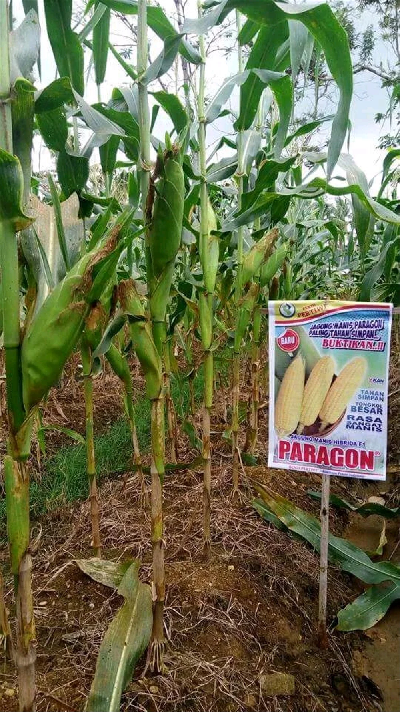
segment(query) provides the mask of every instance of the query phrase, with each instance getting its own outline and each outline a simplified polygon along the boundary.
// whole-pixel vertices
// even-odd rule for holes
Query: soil
[[[251,505],[254,494],[251,481],[259,480],[316,516],[319,505],[308,496],[307,489],[319,489],[320,479],[315,475],[269,470],[266,463],[267,408],[260,410],[259,465],[241,468],[241,498],[232,498],[230,445],[222,436],[229,389],[219,387],[212,427],[213,462],[212,481],[212,549],[210,561],[204,561],[202,545],[202,471],[188,470],[166,475],[164,490],[167,589],[165,624],[168,641],[164,676],[150,676],[142,660],[123,697],[121,710],[158,712],[239,712],[252,710],[274,712],[400,712],[399,680],[400,658],[399,632],[400,606],[398,602],[378,625],[366,632],[340,633],[334,630],[336,612],[365,590],[359,580],[331,566],[329,570],[329,647],[324,651],[317,646],[316,625],[319,558],[307,544],[262,521]],[[84,576],[74,559],[91,557],[88,503],[78,502],[50,513],[33,525],[36,533],[41,529],[40,547],[34,557],[34,587],[37,634],[38,712],[83,711],[94,673],[99,646],[106,629],[122,601],[116,593]],[[123,478],[108,480],[100,489],[103,558],[115,560],[140,557],[142,581],[151,581],[150,512],[143,506],[137,474],[127,473]],[[397,467],[400,455],[400,371],[393,361],[390,386],[389,481],[383,485],[335,478],[331,491],[342,497],[365,502],[372,495],[381,495],[389,506],[398,506],[400,492]],[[84,415],[80,384],[76,379],[77,359],[70,361],[62,384],[52,391],[45,410],[45,421],[84,431]],[[382,521],[363,520],[342,510],[331,509],[331,532],[346,536],[367,550],[377,546]],[[119,385],[108,369],[95,380],[96,428],[99,433],[121,414]],[[18,710],[15,670],[0,651],[0,712]],[[268,696],[267,675],[284,672],[294,677],[294,694]],[[398,526],[389,525],[383,559],[400,560]],[[12,582],[7,569],[7,551],[2,549],[0,555],[6,576],[6,600],[13,621]],[[179,460],[190,462],[196,456],[185,436],[179,435]],[[65,441],[62,433],[48,433],[49,452]],[[144,387],[136,366],[134,372],[138,391]],[[246,394],[246,368],[241,392]]]

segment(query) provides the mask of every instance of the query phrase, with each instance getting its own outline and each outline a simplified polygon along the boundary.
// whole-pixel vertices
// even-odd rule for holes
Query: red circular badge
[[[300,339],[298,333],[291,329],[286,329],[282,335],[277,338],[277,342],[280,349],[285,352],[294,352],[298,348],[300,343]]]

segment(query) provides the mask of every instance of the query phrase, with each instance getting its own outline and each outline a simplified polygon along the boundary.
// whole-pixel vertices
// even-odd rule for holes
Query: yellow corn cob
[[[316,420],[331,385],[335,367],[332,356],[324,356],[317,361],[310,374],[305,386],[299,425],[297,431],[299,434],[303,432],[305,426],[312,425]]]
[[[364,378],[366,370],[366,363],[363,357],[358,357],[351,360],[342,370],[328,392],[319,414],[321,421],[320,432],[329,424],[335,423],[347,406],[354,394],[361,384]]]
[[[287,369],[284,375],[278,394],[275,407],[275,428],[279,438],[285,437],[295,431],[299,422],[303,398],[304,388],[305,368],[304,359],[299,353]]]

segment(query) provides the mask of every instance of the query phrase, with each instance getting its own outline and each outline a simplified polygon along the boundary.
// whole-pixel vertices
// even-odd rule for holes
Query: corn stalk
[[[219,252],[218,240],[211,234],[211,230],[217,228],[215,218],[208,195],[206,179],[206,128],[205,105],[205,78],[206,60],[204,35],[199,35],[199,48],[202,60],[200,66],[198,96],[198,120],[199,126],[198,133],[200,180],[200,226],[199,249],[203,273],[204,289],[199,296],[199,308],[200,328],[203,351],[204,373],[204,390],[202,435],[203,449],[202,453],[203,461],[203,534],[205,556],[209,557],[211,542],[211,458],[210,425],[214,386],[212,341],[213,337],[213,300]],[[200,1],[198,7],[199,19],[203,15]]]
[[[164,543],[163,534],[162,486],[164,475],[164,405],[162,389],[162,363],[160,353],[162,349],[163,337],[160,333],[160,327],[155,327],[152,337],[148,329],[142,327],[141,334],[132,334],[135,351],[146,375],[146,360],[150,356],[138,350],[139,340],[134,338],[140,336],[147,341],[145,347],[150,348],[153,356],[153,367],[149,373],[160,373],[160,382],[154,384],[154,393],[149,394],[151,402],[151,445],[152,449],[151,466],[151,536],[153,552],[153,622],[151,645],[149,651],[150,663],[155,671],[161,672],[163,668],[163,657],[165,644],[163,624],[163,616],[165,592]],[[145,229],[145,245],[148,287],[151,294],[152,264],[150,246],[150,228],[151,214],[148,206],[150,182],[150,124],[147,85],[142,80],[147,68],[148,50],[147,0],[138,0],[137,53],[137,61],[139,112],[141,185],[141,199],[143,218]],[[132,309],[144,317],[140,302],[131,289]],[[138,331],[144,322],[131,323],[131,330]],[[149,389],[149,374],[145,378]]]
[[[30,549],[29,484],[29,473],[26,461],[30,448],[30,436],[29,427],[24,427],[25,413],[22,395],[22,375],[20,365],[21,341],[20,324],[18,247],[15,222],[1,210],[0,229],[0,244],[4,342],[7,396],[7,409],[9,433],[7,449],[8,453],[4,459],[4,475],[6,494],[7,525],[17,613],[17,633],[16,662],[18,673],[20,710],[34,712],[36,696],[35,678],[36,644],[31,578],[32,564]],[[0,149],[12,155],[12,131],[10,67],[9,63],[8,6],[7,0],[0,0]]]
[[[239,424],[240,377],[240,351],[235,349],[233,356],[232,399],[232,443],[233,471],[232,475],[233,479],[233,491],[236,495],[239,485],[239,446],[238,442]],[[235,286],[234,299],[235,313],[237,313],[241,296],[241,278],[243,258],[243,251],[244,229],[241,225],[237,232],[237,270]],[[245,169],[243,163],[243,132],[241,129],[237,134],[238,157],[237,182],[238,198],[238,210],[241,210]],[[238,72],[243,73],[243,56],[241,44],[238,41]],[[236,10],[236,16],[237,34],[239,35],[241,28],[241,21],[240,12]]]

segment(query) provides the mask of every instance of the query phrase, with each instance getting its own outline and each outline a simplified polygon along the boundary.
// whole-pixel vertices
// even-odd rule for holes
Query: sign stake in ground
[[[322,475],[321,502],[320,518],[321,522],[320,557],[319,582],[318,628],[318,640],[320,647],[325,648],[328,646],[327,632],[327,592],[328,584],[327,580],[328,572],[328,557],[329,535],[329,506],[330,484],[330,477],[327,475]]]
[[[388,375],[392,313],[392,304],[317,300],[313,301],[269,301],[270,402],[269,417],[269,467],[322,474],[322,478],[318,624],[318,639],[321,647],[327,647],[327,584],[329,537],[329,501],[330,477],[334,475],[363,479],[386,480],[386,466]]]

